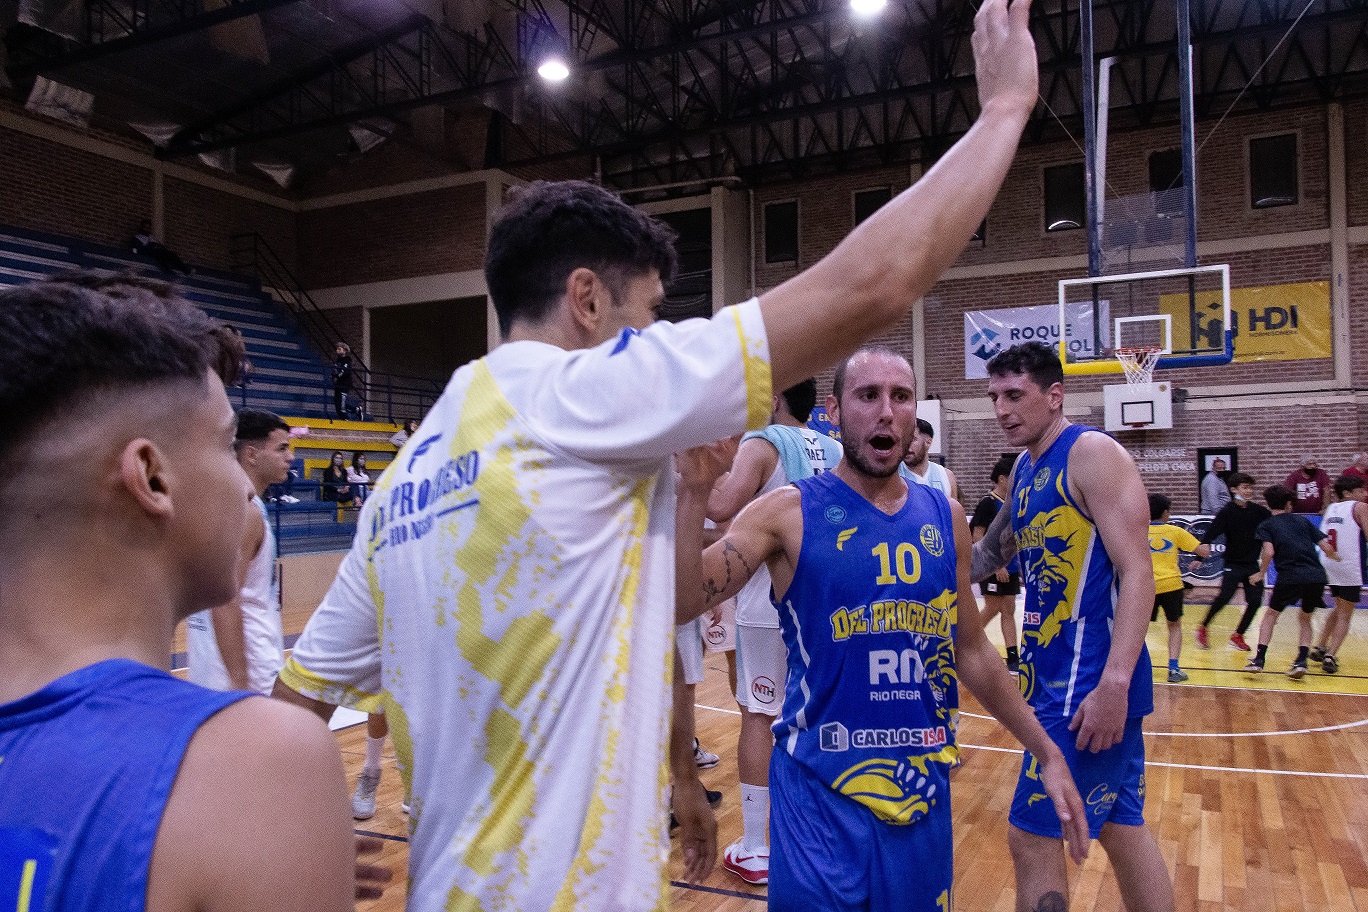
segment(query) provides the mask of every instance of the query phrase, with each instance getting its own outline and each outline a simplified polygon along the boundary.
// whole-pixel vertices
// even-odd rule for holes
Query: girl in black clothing
[[[335,409],[338,419],[343,419],[347,417],[346,409],[348,396],[354,388],[354,379],[352,362],[349,345],[343,342],[338,342],[335,347],[335,358],[331,371],[331,377],[333,385]]]
[[[356,501],[356,496],[352,486],[348,482],[347,473],[344,454],[340,451],[335,451],[332,456],[330,465],[323,472],[322,481],[321,500],[336,502],[343,506],[353,506]]]

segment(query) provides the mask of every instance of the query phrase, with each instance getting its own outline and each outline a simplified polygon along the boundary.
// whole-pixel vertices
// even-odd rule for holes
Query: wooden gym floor
[[[1202,912],[1368,912],[1368,647],[1367,618],[1356,617],[1336,676],[1320,674],[1317,667],[1299,683],[1282,675],[1296,649],[1296,620],[1281,618],[1269,651],[1268,672],[1255,678],[1240,671],[1248,655],[1225,646],[1239,607],[1228,607],[1211,630],[1212,650],[1197,650],[1190,632],[1202,609],[1188,606],[1182,662],[1193,678],[1181,686],[1163,683],[1166,642],[1162,623],[1151,624],[1149,646],[1156,666],[1155,713],[1147,719],[1147,816],[1174,877],[1178,909]],[[951,786],[955,827],[955,909],[973,912],[1011,912],[1014,899],[1006,817],[1021,760],[1016,744],[965,692],[960,737],[966,760]],[[718,813],[719,851],[739,836],[741,827],[734,751],[739,723],[723,656],[707,655],[704,683],[697,690],[697,725],[702,744],[723,758],[716,768],[701,773],[706,785],[725,794]],[[407,825],[392,748],[387,745],[376,817],[356,824],[356,830],[385,837],[385,859],[396,872],[396,882],[379,901],[357,904],[363,912],[403,912]],[[719,866],[703,884],[681,884],[677,849],[670,860],[673,908],[690,912],[760,912],[765,904],[764,888],[751,888]],[[1071,908],[1077,912],[1118,912],[1123,908],[1102,848],[1095,843],[1085,865],[1071,869]],[[355,725],[336,731],[351,785],[364,759],[365,725]],[[298,632],[303,619],[286,618],[287,633]]]

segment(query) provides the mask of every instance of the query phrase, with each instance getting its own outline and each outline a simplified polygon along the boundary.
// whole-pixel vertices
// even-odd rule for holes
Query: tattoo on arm
[[[1052,891],[1041,896],[1032,910],[1032,912],[1067,912],[1068,906],[1067,900],[1062,894]]]
[[[725,574],[724,578],[720,583],[710,577],[704,580],[703,587],[705,597],[710,602],[722,593],[728,590],[732,584],[733,576],[733,559],[739,564],[738,572],[744,574],[742,580],[749,580],[754,574],[754,569],[750,567],[743,554],[732,542],[724,540],[722,552]]]

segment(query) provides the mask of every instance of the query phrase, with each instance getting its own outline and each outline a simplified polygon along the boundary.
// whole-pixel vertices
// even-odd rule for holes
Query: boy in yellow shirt
[[[1187,531],[1168,523],[1171,500],[1162,494],[1149,494],[1151,519],[1149,538],[1156,592],[1151,621],[1157,620],[1158,612],[1162,607],[1168,626],[1169,654],[1167,679],[1169,683],[1181,683],[1188,680],[1188,675],[1179,668],[1179,659],[1182,642],[1181,620],[1183,612],[1184,589],[1178,565],[1178,551],[1193,553],[1200,559],[1193,566],[1210,555],[1210,546],[1201,543]]]

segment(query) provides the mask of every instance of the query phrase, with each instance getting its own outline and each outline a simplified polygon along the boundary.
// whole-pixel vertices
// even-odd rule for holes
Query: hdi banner
[[[1232,322],[1235,334],[1234,359],[1236,363],[1327,358],[1332,356],[1329,282],[1317,282],[1231,289]],[[1220,337],[1220,292],[1199,292],[1196,303],[1198,328],[1195,347],[1219,348],[1223,343]],[[1188,295],[1179,293],[1160,296],[1161,311],[1172,316],[1174,347],[1187,346],[1190,340]]]
[[[986,311],[969,311],[964,314],[965,342],[965,378],[970,379],[987,379],[986,364],[998,352],[1021,342],[1040,341],[1053,347],[1059,344],[1059,313],[1057,305],[1035,306],[997,309]],[[1079,357],[1095,356],[1093,309],[1092,302],[1084,301],[1066,305],[1067,320],[1065,330],[1070,352]],[[1111,327],[1108,301],[1099,302],[1102,347],[1109,347]]]

